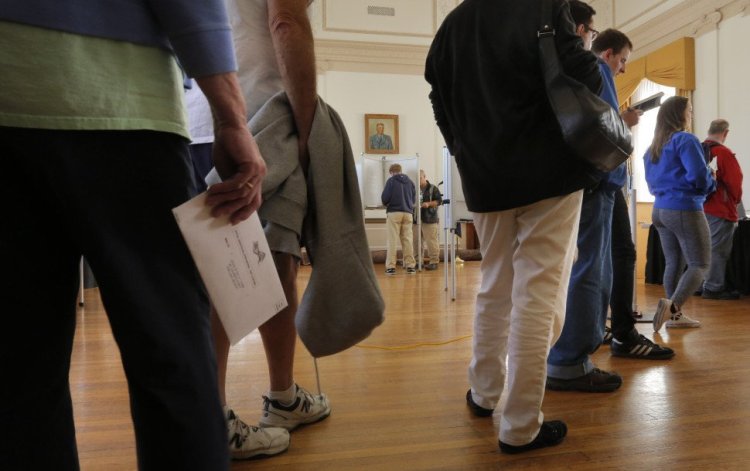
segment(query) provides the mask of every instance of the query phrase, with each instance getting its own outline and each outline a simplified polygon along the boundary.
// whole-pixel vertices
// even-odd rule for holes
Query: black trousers
[[[611,242],[613,277],[613,282],[610,300],[611,317],[612,317],[611,325],[614,337],[619,340],[626,340],[634,330],[635,320],[632,314],[633,310],[634,271],[636,260],[635,246],[632,240],[630,220],[627,205],[622,191],[617,190],[615,196],[612,223]]]
[[[79,469],[68,375],[76,321],[76,297],[79,286],[78,263],[84,254],[95,275],[127,378],[140,469],[222,470],[228,468],[226,427],[218,396],[215,359],[210,335],[208,298],[170,210],[188,199],[195,192],[187,141],[176,135],[146,131],[56,131],[0,127],[4,180],[0,186],[5,217],[0,235],[0,265],[6,274],[0,286],[4,327],[0,349],[2,380],[0,400],[0,469],[33,470],[45,469],[70,470]]]

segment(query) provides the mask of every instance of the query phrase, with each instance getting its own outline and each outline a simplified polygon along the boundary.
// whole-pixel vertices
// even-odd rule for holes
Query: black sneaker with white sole
[[[672,358],[675,354],[673,350],[667,347],[663,347],[653,342],[641,334],[631,341],[622,342],[613,337],[610,347],[613,356],[639,359],[664,360]]]
[[[385,270],[385,274],[389,276],[395,275],[396,273],[396,272],[395,268],[388,268]]]

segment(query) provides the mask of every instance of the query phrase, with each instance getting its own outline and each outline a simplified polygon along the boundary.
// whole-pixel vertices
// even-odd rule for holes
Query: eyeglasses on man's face
[[[584,28],[587,33],[590,32],[592,33],[592,40],[596,39],[598,37],[599,33],[600,32],[595,29],[594,29],[588,25],[584,24]]]

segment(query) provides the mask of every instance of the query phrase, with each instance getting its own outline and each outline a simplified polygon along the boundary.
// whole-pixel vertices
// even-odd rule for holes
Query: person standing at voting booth
[[[403,264],[407,274],[416,274],[416,266],[412,235],[412,223],[416,192],[415,186],[408,176],[402,173],[402,166],[396,163],[389,167],[390,176],[386,182],[381,198],[382,203],[386,206],[387,220],[387,236],[386,275],[395,275],[397,258],[397,243],[400,242],[402,248]]]
[[[419,239],[417,231],[421,230],[421,239],[422,245],[427,245],[428,263],[424,264],[424,270],[437,270],[440,257],[439,228],[439,223],[438,208],[442,203],[442,195],[437,186],[428,181],[424,170],[420,169],[419,173],[420,183],[420,221],[415,220],[413,237],[415,250],[414,248],[415,257],[422,255],[424,251],[423,247],[419,246]]]
[[[566,0],[465,0],[446,17],[435,37],[427,56],[425,78],[431,86],[430,98],[438,127],[451,154],[455,157],[468,209],[473,212],[481,249],[481,287],[476,301],[472,358],[469,367],[469,388],[464,399],[472,414],[489,418],[503,393],[507,376],[507,400],[500,412],[499,447],[503,453],[519,453],[560,443],[568,431],[564,421],[546,420],[541,410],[545,389],[547,352],[562,328],[571,268],[573,263],[583,188],[593,186],[601,175],[569,150],[546,93],[539,48],[542,6],[551,8],[555,45],[562,70],[597,94],[603,84],[594,55],[585,50],[574,26]]]

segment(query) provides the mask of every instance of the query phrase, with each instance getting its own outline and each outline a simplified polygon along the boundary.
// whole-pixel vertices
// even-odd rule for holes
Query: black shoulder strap
[[[704,156],[707,164],[711,162],[713,156],[712,153],[712,149],[717,146],[721,145],[720,143],[713,141],[705,141],[701,143],[704,151]]]

